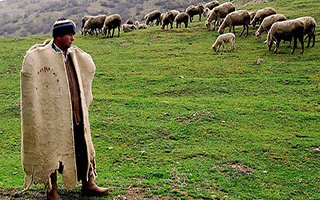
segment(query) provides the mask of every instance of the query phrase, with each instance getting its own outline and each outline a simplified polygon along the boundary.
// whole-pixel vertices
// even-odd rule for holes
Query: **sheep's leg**
[[[277,42],[276,40],[276,46],[274,50],[274,53],[277,53],[279,47],[280,41],[279,39]]]
[[[170,26],[172,30],[173,27],[173,22],[170,22]]]
[[[118,26],[118,37],[120,37],[120,26]]]
[[[312,47],[314,47],[315,43],[315,33],[312,33],[313,43],[312,42]]]
[[[243,26],[243,29],[239,36],[240,38],[244,32],[246,28],[244,24]]]
[[[291,53],[292,55],[297,47],[297,39],[298,39],[296,35],[294,38],[294,43]]]
[[[302,51],[299,53],[303,54],[304,52],[304,44],[303,35],[299,37],[298,38],[300,42],[302,47]],[[309,43],[311,39],[309,38],[310,39],[309,41]]]

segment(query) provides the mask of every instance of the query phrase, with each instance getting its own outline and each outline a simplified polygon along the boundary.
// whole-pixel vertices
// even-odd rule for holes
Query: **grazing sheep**
[[[232,3],[228,2],[226,2],[216,7],[211,11],[209,16],[208,17],[205,24],[208,29],[209,30],[210,30],[212,26],[212,22],[214,21],[214,31],[216,28],[216,24],[222,19],[226,17],[226,15],[234,11],[235,11],[235,7]]]
[[[145,21],[146,25],[149,25],[149,23],[151,27],[152,26],[154,21],[156,20],[156,25],[159,25],[160,24],[160,20],[161,12],[159,10],[155,10],[153,11],[152,11],[144,16]]]
[[[261,23],[265,17],[269,16],[273,14],[277,14],[276,10],[274,8],[270,7],[266,7],[262,9],[261,9],[256,12],[256,14],[252,20],[251,23],[252,24],[254,29],[255,29],[257,24],[261,24]]]
[[[135,25],[131,24],[123,24],[122,26],[122,30],[125,32],[130,32],[137,29]]]
[[[309,48],[311,40],[311,37],[313,40],[312,47],[314,47],[315,41],[315,33],[316,23],[315,19],[309,16],[305,16],[307,17],[303,17],[297,18],[297,20],[301,20],[304,24],[304,35],[306,40],[308,37],[308,41],[307,48]]]
[[[176,21],[176,28],[180,28],[179,27],[181,28],[181,23],[184,23],[186,29],[188,26],[189,16],[186,12],[182,12],[180,13],[175,17],[174,21]]]
[[[233,32],[235,35],[235,31],[234,27],[236,26],[243,25],[243,29],[239,37],[241,37],[241,36],[246,29],[247,31],[246,37],[247,35],[248,37],[248,32],[250,21],[250,16],[248,11],[244,10],[239,10],[230,13],[226,16],[219,28],[218,31],[220,34],[224,33],[224,29],[227,27],[229,27],[229,33],[233,27]]]
[[[82,20],[81,30],[81,34],[84,35],[84,28],[83,30],[86,21],[91,17],[93,16],[87,15],[83,17]]]
[[[173,22],[175,18],[176,14],[175,16],[174,12],[168,11],[163,18],[162,21],[161,29],[164,29],[166,25],[168,29],[169,27],[169,23],[170,25],[171,30],[173,27]]]
[[[216,1],[207,2],[209,3],[204,4],[204,9],[209,8],[211,10],[215,7],[219,5],[219,2],[215,0]]]
[[[146,24],[142,23],[138,22],[140,21],[135,21],[135,25],[137,29],[147,29],[148,27]]]
[[[120,32],[121,20],[122,20],[120,15],[118,14],[114,14],[107,17],[106,18],[104,22],[104,23],[102,30],[103,34],[104,32],[104,36],[110,37],[113,37],[114,35],[114,31],[117,27],[118,29],[118,37],[120,36]],[[111,36],[110,35],[111,29],[112,31],[112,32]]]
[[[234,50],[235,48],[235,35],[232,33],[224,33],[226,34],[222,34],[218,36],[216,40],[212,46],[212,49],[217,52],[217,50],[218,52],[221,46],[224,47],[225,42],[226,43],[230,43],[230,50]]]
[[[188,13],[189,17],[190,15],[190,22],[192,22],[193,18],[193,16],[198,14],[199,16],[199,21],[201,21],[201,16],[204,10],[204,5],[201,3],[200,2],[197,6],[191,5],[186,8],[185,12]]]
[[[268,33],[266,42],[268,46],[269,50],[271,50],[273,42],[274,44],[275,42],[276,46],[273,53],[277,53],[281,40],[288,41],[292,42],[292,38],[294,40],[294,44],[291,53],[292,55],[297,47],[297,40],[299,40],[301,44],[302,48],[301,55],[304,51],[304,39],[303,41],[304,33],[304,25],[303,21],[295,19],[294,19],[292,20],[291,20],[276,22],[272,25]]]
[[[105,15],[100,15],[96,16],[92,16],[86,21],[84,25],[83,30],[84,35],[86,35],[86,33],[90,33],[88,34],[93,35],[93,32],[96,31],[96,33],[101,32],[102,27],[103,29],[104,22],[107,16]]]
[[[255,34],[257,38],[258,41],[261,42],[261,35],[264,31],[268,32],[271,27],[273,23],[280,21],[285,21],[287,18],[282,14],[274,14],[269,16],[268,16],[264,18],[261,24]]]

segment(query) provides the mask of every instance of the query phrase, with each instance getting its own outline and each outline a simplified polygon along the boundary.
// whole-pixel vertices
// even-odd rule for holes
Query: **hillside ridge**
[[[74,20],[79,28],[81,25],[81,18],[85,15],[91,15],[120,13],[124,21],[130,18],[141,21],[143,20],[143,16],[154,9],[158,9],[163,12],[173,9],[176,9],[182,11],[189,5],[208,2],[210,0],[177,0],[173,1],[155,0],[137,0],[133,1],[119,0],[110,0],[106,1],[102,0],[94,0],[90,1],[80,0],[72,0],[64,2],[53,0],[23,0],[19,1],[7,0],[2,0],[0,3],[0,11],[1,15],[0,20],[0,36],[23,36],[43,34],[49,34],[51,30],[51,26],[47,26],[53,23],[57,19],[63,16]],[[254,4],[271,0],[234,0],[232,1],[238,8],[243,5]],[[218,2],[222,3],[230,0],[221,0]]]

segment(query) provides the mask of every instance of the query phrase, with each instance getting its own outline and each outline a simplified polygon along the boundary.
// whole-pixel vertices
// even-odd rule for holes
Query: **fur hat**
[[[52,32],[53,38],[65,35],[70,33],[74,34],[76,33],[75,30],[76,26],[74,22],[72,20],[68,20],[64,18],[60,18],[54,23]]]

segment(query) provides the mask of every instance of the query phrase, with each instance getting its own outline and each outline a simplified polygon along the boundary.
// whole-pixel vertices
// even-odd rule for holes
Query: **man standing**
[[[88,111],[89,106],[92,100],[92,95],[91,90],[93,77],[95,72],[95,66],[90,55],[84,52],[80,49],[72,45],[75,33],[75,25],[73,21],[62,18],[54,22],[53,31],[53,39],[46,41],[42,44],[35,45],[28,50],[23,63],[21,74],[21,105],[22,139],[21,151],[22,155],[22,162],[25,175],[25,189],[28,189],[32,184],[43,183],[47,190],[47,199],[60,199],[58,194],[57,175],[57,171],[62,174],[64,184],[66,188],[71,189],[75,187],[78,181],[82,182],[81,194],[85,196],[99,196],[108,194],[108,189],[99,187],[95,183],[96,172],[95,157],[95,151],[92,142],[90,130]]]

